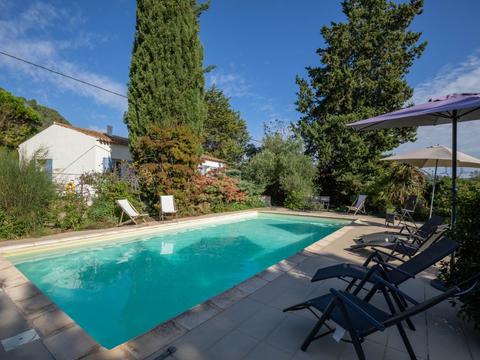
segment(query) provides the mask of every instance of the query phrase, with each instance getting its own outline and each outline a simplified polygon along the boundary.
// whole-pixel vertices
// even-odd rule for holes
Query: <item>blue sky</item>
[[[321,26],[343,18],[339,1],[298,0],[212,0],[211,9],[201,16],[201,38],[204,45],[206,65],[213,64],[218,68],[207,76],[207,84],[216,84],[232,98],[232,104],[247,121],[252,137],[259,140],[263,132],[263,123],[271,120],[294,121],[298,119],[294,104],[296,94],[295,75],[305,75],[305,67],[319,64],[315,50],[323,44],[319,31]],[[67,2],[59,0],[0,0],[0,49],[65,72],[122,93],[126,90],[135,20],[135,0],[72,0]],[[422,58],[416,62],[408,76],[408,81],[415,89],[414,101],[420,102],[433,96],[456,92],[480,92],[480,29],[476,19],[480,9],[480,2],[473,0],[425,0],[425,12],[414,22],[413,29],[423,31],[423,37],[429,44]],[[0,85],[18,95],[36,99],[43,104],[57,109],[75,125],[105,130],[107,124],[113,124],[115,133],[127,135],[121,118],[127,104],[124,100],[43,72],[0,56]],[[403,145],[401,150],[439,143],[450,146],[450,127],[421,128],[418,143]],[[480,149],[477,138],[480,134],[480,121],[461,124],[459,149],[480,157]]]

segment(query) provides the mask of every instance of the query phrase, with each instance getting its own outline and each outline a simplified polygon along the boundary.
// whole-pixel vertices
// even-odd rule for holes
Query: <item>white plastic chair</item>
[[[160,195],[160,200],[161,210],[160,208],[161,214],[161,220],[163,221],[166,215],[168,214],[175,215],[175,219],[177,219],[177,210],[175,204],[174,196],[172,195],[162,195],[161,197]]]
[[[148,213],[142,213],[144,214],[139,213],[127,199],[119,199],[121,200],[116,200],[116,202],[120,207],[122,210],[122,212],[118,225],[119,226],[132,222],[135,224],[138,224],[137,220],[143,220],[143,222],[146,222],[146,218],[148,217]],[[125,214],[131,219],[124,221],[123,222],[123,218]]]

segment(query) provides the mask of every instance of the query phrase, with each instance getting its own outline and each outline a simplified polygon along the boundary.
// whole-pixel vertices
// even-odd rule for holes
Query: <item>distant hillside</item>
[[[37,102],[35,99],[27,100],[23,98],[19,98],[25,102],[25,104],[33,109],[40,115],[42,123],[42,129],[50,126],[53,122],[62,123],[66,124],[71,125],[69,121],[64,117],[56,110],[39,104]]]
[[[55,122],[70,124],[68,120],[55,110],[39,104],[34,100],[28,100],[14,95],[4,89],[0,88],[0,147],[5,147],[15,149],[19,144]]]

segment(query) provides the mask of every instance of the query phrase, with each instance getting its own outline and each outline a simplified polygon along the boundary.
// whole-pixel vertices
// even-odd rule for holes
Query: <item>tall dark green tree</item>
[[[412,89],[406,81],[406,77],[415,59],[421,55],[427,44],[420,41],[421,33],[409,30],[412,20],[422,12],[423,1],[417,0],[401,3],[385,0],[344,0],[341,5],[347,21],[324,26],[321,30],[326,46],[317,50],[321,65],[307,68],[308,79],[296,78],[299,86],[297,108],[303,115],[297,125],[297,129],[304,138],[308,152],[315,157],[318,166],[317,183],[320,192],[331,195],[339,201],[343,201],[354,192],[363,191],[380,168],[378,160],[382,153],[393,149],[403,142],[415,140],[416,129],[397,129],[369,132],[356,132],[346,127],[347,123],[401,108],[412,96]]]
[[[148,130],[153,123],[158,126],[167,127],[184,124],[190,126],[195,132],[199,133],[205,118],[206,112],[204,101],[204,95],[203,48],[199,39],[199,14],[206,6],[198,5],[196,0],[137,0],[136,21],[136,29],[130,71],[130,80],[128,88],[128,110],[125,117],[125,121],[128,127],[133,153],[135,157],[137,139],[148,134]]]
[[[207,115],[204,127],[204,138],[203,147],[206,152],[210,154],[226,160],[230,163],[237,164],[241,161],[246,151],[246,147],[250,138],[248,132],[245,120],[241,118],[240,113],[232,109],[229,100],[221,90],[214,86],[206,91],[205,98],[207,109]]]

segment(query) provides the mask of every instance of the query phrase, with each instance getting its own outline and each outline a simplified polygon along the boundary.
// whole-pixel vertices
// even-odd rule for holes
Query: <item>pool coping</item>
[[[327,217],[322,214],[303,213],[292,211],[282,211],[270,210],[264,211],[250,210],[240,212],[224,214],[207,218],[210,220],[243,214],[269,213],[346,220],[350,223],[305,248],[215,296],[154,327],[148,331],[137,336],[109,350],[103,347],[92,338],[61,309],[45,295],[7,259],[0,254],[0,287],[9,297],[25,318],[31,327],[37,330],[47,348],[56,358],[67,358],[82,359],[91,355],[104,353],[109,356],[127,359],[144,359],[158,353],[172,342],[261,288],[271,282],[308,258],[308,254],[320,255],[324,248],[353,229],[354,218]],[[146,229],[154,230],[171,223],[132,229],[132,232]],[[70,341],[76,341],[75,354],[65,353],[73,350],[65,343]],[[77,237],[54,240],[53,244],[60,242],[71,241],[81,237]],[[38,243],[33,241],[31,246],[38,247],[45,242]],[[87,238],[106,236],[104,232]],[[186,220],[183,225],[191,224],[192,220]],[[112,233],[118,237],[119,231]],[[22,248],[26,245],[21,244]]]

